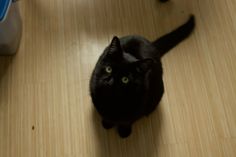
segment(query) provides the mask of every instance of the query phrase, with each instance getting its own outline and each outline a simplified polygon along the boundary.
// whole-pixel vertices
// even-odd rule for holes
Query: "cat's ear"
[[[121,47],[119,38],[116,36],[114,36],[109,46],[109,54],[117,53],[121,52]]]
[[[149,70],[150,70],[153,65],[154,61],[153,60],[148,58],[149,59],[144,59],[136,62],[136,68],[137,72],[141,73],[145,73]]]

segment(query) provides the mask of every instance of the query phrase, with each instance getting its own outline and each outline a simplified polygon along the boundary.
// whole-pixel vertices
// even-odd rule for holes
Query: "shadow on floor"
[[[10,80],[11,77],[10,76],[8,72],[9,70],[9,66],[11,65],[13,58],[13,56],[0,56],[0,107],[5,104],[6,104],[7,100],[5,99],[7,99],[8,89],[9,89],[8,87]]]
[[[9,66],[12,62],[13,56],[0,56],[0,85],[2,81],[1,80],[5,78],[3,77],[5,77],[8,70]]]

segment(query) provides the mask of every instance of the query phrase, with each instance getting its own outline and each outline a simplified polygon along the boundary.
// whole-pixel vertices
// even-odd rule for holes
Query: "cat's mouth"
[[[112,78],[105,78],[107,79],[103,79],[105,80],[103,81],[106,87],[107,86],[112,86],[114,83],[114,79]]]

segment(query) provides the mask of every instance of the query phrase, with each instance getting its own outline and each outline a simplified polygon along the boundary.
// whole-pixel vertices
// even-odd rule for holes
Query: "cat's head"
[[[114,37],[111,42],[109,46],[105,49],[96,66],[92,78],[92,86],[95,87],[92,92],[99,92],[100,97],[107,97],[106,100],[121,102],[134,97],[137,97],[137,93],[143,92],[145,84],[146,75],[150,70],[153,64],[153,59],[148,59],[138,60],[138,59],[124,52],[121,45],[118,37]]]

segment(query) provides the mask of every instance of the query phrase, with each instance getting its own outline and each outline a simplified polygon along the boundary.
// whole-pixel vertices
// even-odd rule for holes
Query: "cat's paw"
[[[118,128],[118,132],[121,138],[126,138],[130,135],[132,131],[131,126],[124,126],[126,127],[122,126],[119,126]]]
[[[115,125],[113,123],[105,121],[106,120],[102,120],[102,126],[106,129],[110,129]]]

